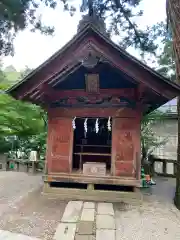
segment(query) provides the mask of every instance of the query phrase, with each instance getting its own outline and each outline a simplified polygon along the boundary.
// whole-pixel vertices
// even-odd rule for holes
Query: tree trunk
[[[180,209],[180,97],[178,97],[177,106],[178,122],[178,138],[177,155],[177,167],[176,184],[176,190],[175,195],[174,202],[177,208]]]
[[[176,67],[176,74],[177,84],[180,84],[180,1],[178,0],[167,0],[167,18],[171,28],[173,39],[173,43]],[[180,209],[180,96],[178,96],[177,106],[178,122],[178,137],[177,156],[177,165],[176,184],[176,190],[174,200],[174,202],[177,208]]]
[[[176,190],[175,195],[174,202],[177,208],[180,210],[180,96],[178,96],[177,101],[177,106],[178,124],[178,137],[177,154],[177,165],[176,182]],[[176,81],[180,86],[180,30],[179,25],[176,29],[175,27],[175,32],[173,36],[174,50],[175,54],[176,70]],[[176,23],[180,22],[179,21],[176,17]],[[178,9],[180,9],[180,5],[178,2]],[[177,8],[177,5],[176,6]]]

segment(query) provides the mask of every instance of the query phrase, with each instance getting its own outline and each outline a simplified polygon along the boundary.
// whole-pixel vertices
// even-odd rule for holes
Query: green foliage
[[[154,150],[163,145],[167,142],[167,138],[165,138],[161,140],[159,140],[157,135],[156,134],[153,130],[153,125],[157,124],[158,123],[163,122],[166,116],[166,113],[163,113],[158,110],[156,110],[151,113],[145,116],[144,117],[142,121],[141,128],[141,140],[142,158],[142,165],[154,151]]]
[[[0,84],[1,93],[0,96],[0,152],[10,152],[15,153],[14,157],[17,157],[17,151],[24,152],[27,158],[30,150],[37,150],[42,157],[45,153],[46,128],[46,114],[40,107],[26,102],[22,102],[14,99],[10,96],[2,92],[12,85],[12,79],[8,79],[9,76],[8,71],[13,71],[12,67],[5,71],[6,72],[0,71],[0,78],[2,78],[2,82]]]
[[[22,79],[28,75],[32,70],[33,69],[31,69],[27,66],[26,65],[24,70],[23,68],[23,71],[20,72],[20,78]]]
[[[57,1],[51,0],[39,0],[41,1],[35,0],[0,0],[0,55],[4,55],[13,54],[13,41],[15,37],[17,32],[23,30],[28,27],[30,27],[31,31],[39,30],[40,31],[45,34],[52,34],[55,28],[47,26],[43,25],[40,14],[38,14],[38,9],[40,6],[42,4],[46,6],[51,8],[55,8]]]
[[[143,11],[140,8],[140,4],[143,0],[125,0],[121,1],[117,0],[83,0],[81,8],[83,12],[89,9],[89,15],[95,14],[107,20],[108,23],[110,23],[108,31],[111,34],[120,36],[120,43],[121,47],[126,48],[130,47],[130,46],[140,50],[142,55],[147,52],[154,54],[157,48],[158,48],[158,44],[156,44],[156,40],[161,36],[163,39],[166,34],[163,22],[151,27],[146,27],[145,29],[141,29],[136,22],[138,18],[139,18],[143,15]]]
[[[165,42],[164,46],[163,51],[161,54],[158,58],[158,62],[159,66],[156,70],[161,74],[166,77],[170,78],[170,80],[174,81],[176,80],[175,63],[175,59],[174,54],[172,41],[171,39],[167,39]]]

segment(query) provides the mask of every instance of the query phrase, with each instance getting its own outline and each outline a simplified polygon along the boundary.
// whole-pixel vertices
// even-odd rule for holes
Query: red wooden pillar
[[[70,173],[72,168],[72,153],[73,137],[72,122],[70,118],[51,118],[53,119],[49,119],[48,126],[48,131],[47,152],[48,174],[53,173]]]

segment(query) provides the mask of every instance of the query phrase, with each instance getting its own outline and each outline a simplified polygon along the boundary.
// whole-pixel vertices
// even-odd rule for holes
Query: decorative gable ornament
[[[92,53],[90,51],[88,55],[88,56],[83,59],[82,60],[82,65],[87,68],[90,69],[94,68],[98,63],[100,59],[99,58],[98,56],[90,54]]]

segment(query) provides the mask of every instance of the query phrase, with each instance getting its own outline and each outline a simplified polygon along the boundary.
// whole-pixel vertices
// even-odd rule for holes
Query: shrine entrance
[[[111,153],[112,139],[111,122],[111,118],[76,118],[73,123],[74,131],[73,153],[73,157],[72,166],[73,170],[79,173],[88,174],[97,174],[95,173],[87,172],[86,169],[87,165],[92,167],[99,166],[103,172],[102,174],[105,175],[110,174],[111,170]]]

